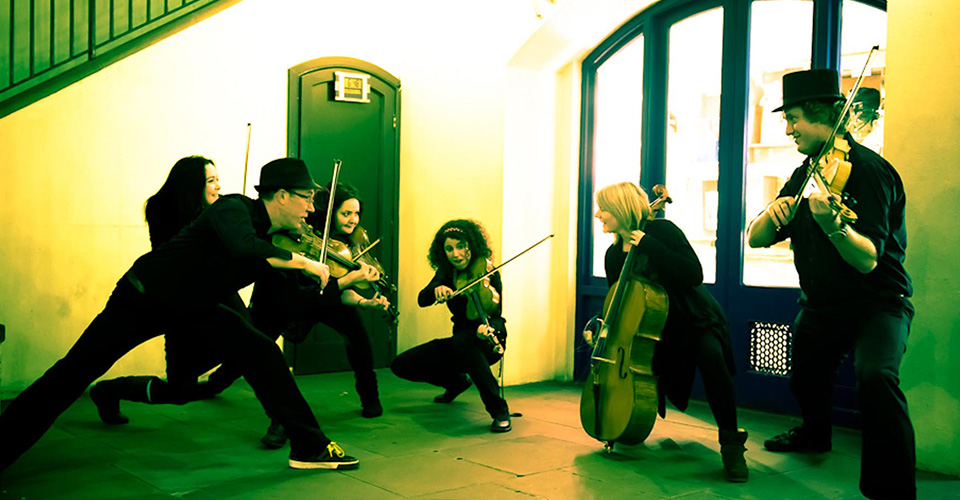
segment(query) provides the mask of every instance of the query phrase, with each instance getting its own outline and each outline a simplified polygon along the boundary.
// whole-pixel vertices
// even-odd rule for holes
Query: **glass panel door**
[[[748,115],[747,134],[747,158],[745,204],[746,224],[772,202],[794,169],[802,164],[804,156],[797,151],[796,145],[786,134],[786,124],[781,113],[772,113],[782,102],[782,75],[810,68],[813,25],[813,3],[809,1],[781,1],[753,1],[751,8]],[[793,256],[788,242],[781,242],[768,248],[751,249],[744,240],[743,285],[778,287],[799,287],[799,281],[793,262]]]
[[[719,135],[723,26],[723,9],[716,8],[687,18],[671,26],[669,33],[669,48],[666,139],[667,137],[665,184],[674,202],[665,211],[669,218],[683,230],[702,263],[705,283],[715,283],[718,203],[718,143]]]
[[[639,182],[641,163],[642,84],[643,80],[644,42],[642,34],[620,49],[596,69],[594,138],[592,214],[597,212],[595,193],[607,185],[625,181]],[[612,243],[612,236],[603,234],[601,222],[594,218],[592,227],[593,255],[593,277],[605,277],[604,258],[607,247]]]
[[[879,45],[880,50],[874,52],[871,58],[859,91],[853,98],[848,130],[857,142],[883,155],[883,108],[886,44],[887,13],[882,10],[856,2],[844,2],[842,12],[841,49],[840,67],[842,91],[847,96],[864,67],[866,57],[872,46]]]

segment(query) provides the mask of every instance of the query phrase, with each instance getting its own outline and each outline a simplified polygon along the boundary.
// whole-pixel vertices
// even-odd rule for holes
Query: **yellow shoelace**
[[[327,447],[328,453],[332,456],[343,457],[345,454],[344,450],[336,443],[331,441]]]

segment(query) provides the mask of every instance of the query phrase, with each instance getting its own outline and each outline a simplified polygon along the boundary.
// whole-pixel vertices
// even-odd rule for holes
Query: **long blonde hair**
[[[642,222],[647,219],[651,211],[649,199],[645,191],[634,183],[628,182],[622,182],[601,188],[596,194],[597,202],[600,209],[613,215],[620,227],[627,230],[632,231],[640,228]],[[621,237],[617,232],[615,241],[621,244]]]

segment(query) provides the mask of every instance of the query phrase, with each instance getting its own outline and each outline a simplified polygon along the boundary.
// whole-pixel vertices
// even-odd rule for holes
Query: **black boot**
[[[748,434],[744,429],[733,430],[719,429],[719,441],[721,448],[722,460],[726,479],[731,482],[747,482],[749,473],[743,454],[746,451],[745,444]]]
[[[261,442],[267,449],[278,449],[284,446],[287,440],[287,436],[284,428],[277,420],[272,420],[265,435],[261,438]]]
[[[360,398],[362,409],[361,415],[365,418],[375,418],[383,415],[383,408],[380,402],[377,382],[375,377],[371,380],[357,381],[356,386],[357,391]]]
[[[465,375],[461,375],[461,380],[454,387],[447,387],[444,393],[434,398],[434,403],[443,403],[445,404],[450,403],[458,396],[469,388],[472,384],[470,379]]]
[[[90,397],[97,407],[99,416],[104,423],[110,425],[120,425],[129,423],[129,419],[120,412],[119,404],[120,400],[127,400],[139,402],[148,402],[147,386],[157,377],[144,376],[124,377],[102,381],[94,385],[90,390]]]

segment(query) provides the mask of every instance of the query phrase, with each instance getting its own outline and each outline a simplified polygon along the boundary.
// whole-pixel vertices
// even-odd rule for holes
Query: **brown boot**
[[[726,479],[731,482],[745,482],[748,480],[749,472],[743,455],[746,450],[745,445],[748,435],[746,431],[742,429],[734,430],[719,429],[719,441],[721,448],[722,460]]]

